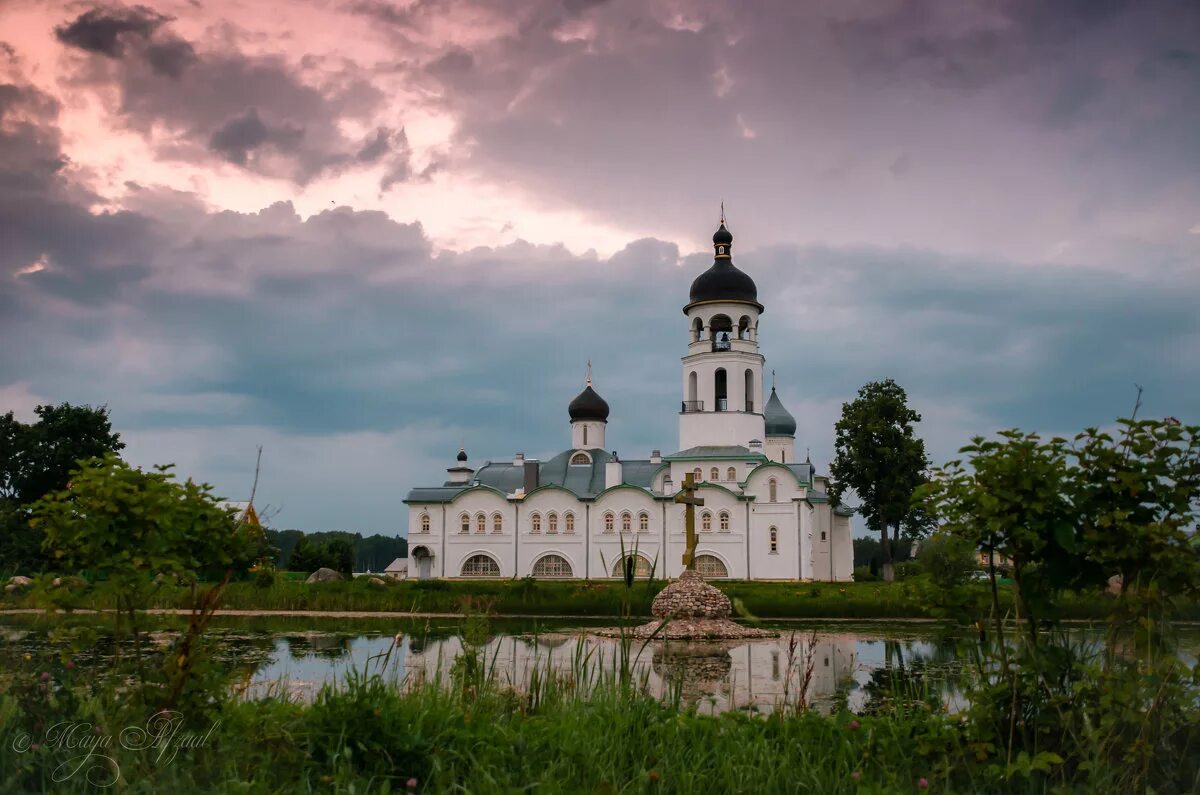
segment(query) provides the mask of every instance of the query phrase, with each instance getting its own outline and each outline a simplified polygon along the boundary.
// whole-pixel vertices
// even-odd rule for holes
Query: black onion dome
[[[794,437],[797,428],[797,424],[793,416],[785,409],[777,395],[773,387],[770,397],[764,409],[765,430],[766,436],[783,436]]]
[[[460,448],[460,450],[457,455],[457,460],[460,462],[464,462],[468,460],[468,456],[464,448]]]
[[[732,301],[749,303],[755,305],[761,313],[762,308],[757,299],[757,288],[752,278],[733,264],[730,253],[733,237],[723,222],[713,237],[716,255],[713,265],[694,280],[691,286],[689,296],[689,305],[703,302],[720,301]]]
[[[694,280],[691,286],[689,297],[691,303],[711,301],[738,301],[757,304],[757,288],[751,277],[737,268],[728,260],[719,260]]]
[[[571,421],[586,420],[596,420],[606,422],[609,414],[609,407],[606,401],[589,385],[570,402],[568,409]]]

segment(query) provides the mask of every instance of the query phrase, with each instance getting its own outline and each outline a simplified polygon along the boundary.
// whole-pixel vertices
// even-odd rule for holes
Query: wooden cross
[[[696,486],[693,473],[688,473],[684,477],[682,486],[674,498],[674,502],[684,504],[685,510],[686,546],[682,561],[686,570],[695,570],[695,554],[698,541],[695,526],[695,507],[704,505],[704,499],[695,496]]]

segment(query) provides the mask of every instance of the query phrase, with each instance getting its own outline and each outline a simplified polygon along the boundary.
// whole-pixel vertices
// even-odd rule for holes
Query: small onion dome
[[[762,312],[762,306],[758,303],[756,285],[751,277],[733,265],[730,252],[733,237],[723,222],[713,237],[716,255],[713,265],[694,280],[690,288],[689,305],[703,302],[720,301],[733,301],[753,304]]]
[[[772,392],[764,410],[765,432],[767,436],[781,436],[794,437],[797,428],[797,424],[793,416],[785,409],[777,395],[776,390],[772,387]]]
[[[570,402],[568,409],[571,421],[594,420],[606,422],[610,411],[607,402],[589,385]]]
[[[457,461],[461,462],[465,462],[468,460],[468,456],[464,448],[460,447],[460,450],[457,455]]]

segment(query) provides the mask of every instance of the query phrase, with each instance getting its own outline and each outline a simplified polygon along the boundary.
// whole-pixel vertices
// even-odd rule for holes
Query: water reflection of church
[[[684,701],[697,704],[702,711],[757,710],[770,713],[785,702],[795,705],[806,665],[811,661],[812,673],[805,696],[807,704],[826,709],[832,708],[839,689],[849,686],[857,666],[855,637],[851,635],[825,634],[814,640],[797,636],[796,650],[790,654],[788,638],[725,644],[656,643],[648,646],[634,664],[635,677],[645,676],[650,694],[663,699],[679,688]],[[548,669],[573,677],[582,658],[611,672],[618,661],[618,644],[613,640],[584,635],[550,633],[542,636],[498,636],[481,650],[501,682],[527,683],[535,667],[542,675]],[[455,658],[463,649],[460,637],[452,636],[433,643],[409,647],[405,656],[405,670],[410,682],[446,681]]]
[[[784,407],[773,385],[768,396],[764,391],[764,358],[759,348],[760,318],[764,310],[754,281],[731,262],[732,235],[722,223],[714,236],[715,263],[693,281],[685,307],[687,342],[682,361],[678,451],[664,456],[656,449],[647,459],[622,459],[604,443],[610,408],[590,382],[569,404],[571,447],[543,462],[517,454],[511,459],[472,466],[462,448],[443,485],[412,489],[405,501],[409,507],[410,577],[507,577],[606,578],[621,570],[622,551],[637,546],[637,569],[644,575],[656,560],[659,575],[678,576],[685,542],[682,507],[672,501],[686,473],[694,476],[705,504],[696,517],[701,535],[696,564],[704,577],[775,580],[847,580],[852,577],[851,511],[830,504],[827,478],[817,474],[811,460],[798,461],[795,450],[796,421]]]

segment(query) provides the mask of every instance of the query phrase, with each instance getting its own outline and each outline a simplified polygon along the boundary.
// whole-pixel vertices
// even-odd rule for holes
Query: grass
[[[722,793],[1121,792],[1121,772],[1098,755],[1065,789],[1050,785],[1036,773],[999,772],[993,752],[972,746],[966,722],[928,707],[857,716],[841,708],[830,715],[788,708],[769,716],[734,713],[707,716],[680,700],[679,690],[662,702],[645,694],[642,682],[629,682],[586,661],[574,668],[578,676],[540,672],[516,690],[487,675],[486,660],[474,668],[455,665],[452,684],[410,683],[398,685],[361,672],[352,674],[341,688],[325,688],[311,705],[273,696],[253,701],[223,699],[213,703],[206,714],[188,716],[179,740],[211,732],[199,745],[164,754],[160,745],[142,751],[115,741],[100,750],[106,758],[84,766],[80,748],[56,747],[51,741],[35,749],[15,738],[38,732],[12,695],[0,693],[0,791],[97,792],[85,776],[94,767],[95,781],[107,781],[119,769],[117,792],[222,792]],[[78,721],[112,735],[136,719],[103,698],[80,700],[77,713],[48,719]],[[40,682],[37,666],[13,673]],[[59,689],[66,674],[56,670],[49,687]]]
[[[920,778],[933,776],[931,760],[905,750],[922,736],[934,736],[945,719],[933,715],[922,722],[863,719],[858,731],[849,729],[850,715],[827,718],[811,713],[768,719],[736,714],[709,717],[640,695],[636,689],[612,684],[581,694],[560,681],[542,685],[536,697],[492,686],[470,694],[431,685],[404,691],[371,678],[355,678],[344,689],[325,691],[312,706],[277,699],[223,704],[218,727],[205,747],[183,749],[169,764],[156,759],[154,752],[131,751],[116,743],[104,751],[119,767],[124,792],[405,792],[411,778],[422,792],[741,792],[915,792]],[[49,747],[20,753],[8,742],[0,750],[0,791],[88,792],[83,772],[56,782],[53,774],[69,752]],[[0,699],[0,729],[14,718],[14,703]],[[860,785],[850,777],[855,770],[864,778]]]
[[[260,587],[252,580],[232,583],[222,598],[222,608],[248,610],[402,612],[458,613],[466,599],[487,605],[498,615],[595,617],[619,615],[625,588],[620,581],[545,580],[391,581],[381,588],[360,577],[350,581],[311,584],[280,577],[269,587]],[[718,581],[713,583],[751,615],[765,619],[818,618],[861,619],[935,617],[911,579],[892,583],[874,582],[823,583]],[[1064,619],[1102,619],[1108,614],[1110,600],[1102,595],[1074,595],[1063,599]],[[665,581],[637,582],[628,595],[632,617],[649,617],[652,598],[666,585]],[[184,609],[190,604],[190,592],[186,588],[162,586],[151,607]],[[30,606],[32,602],[26,595],[0,594],[0,609]],[[1181,618],[1200,621],[1200,603],[1185,604]],[[77,607],[107,607],[91,601],[85,593],[78,602]],[[1006,587],[1001,590],[1002,603],[1011,604],[1011,590]],[[986,583],[975,585],[983,594]]]

